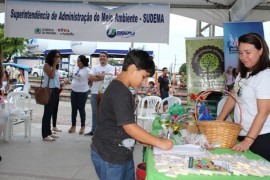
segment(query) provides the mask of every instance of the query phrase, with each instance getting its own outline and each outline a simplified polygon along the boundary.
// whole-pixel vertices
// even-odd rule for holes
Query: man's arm
[[[91,81],[100,81],[104,80],[105,75],[114,75],[110,73],[106,73],[104,74],[96,74],[98,75],[89,74],[89,78],[87,78]]]
[[[104,78],[104,74],[103,76],[101,75],[97,75],[89,74],[88,79],[89,80],[93,82],[96,81],[102,81]]]

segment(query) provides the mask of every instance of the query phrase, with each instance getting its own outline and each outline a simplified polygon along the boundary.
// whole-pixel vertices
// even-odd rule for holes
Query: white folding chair
[[[30,94],[25,92],[20,91],[18,92],[12,92],[8,94],[7,99],[7,105],[8,105],[7,109],[9,113],[9,118],[7,123],[6,123],[4,140],[7,141],[11,138],[11,135],[13,135],[13,124],[15,120],[19,121],[23,120],[24,121],[25,129],[25,136],[27,137],[28,141],[30,141],[31,135],[31,118],[32,120],[31,113],[30,104],[31,96]]]
[[[18,87],[14,89],[13,92],[17,92],[22,91],[22,87]]]
[[[165,98],[161,101],[160,112],[163,112],[165,109],[165,112],[167,112],[169,108],[170,107],[174,104],[180,104],[181,106],[181,99],[177,97],[173,96]],[[165,107],[166,105],[166,109]]]
[[[139,113],[137,119],[140,121],[142,121],[142,128],[143,128],[148,131],[150,131],[151,130],[153,121],[156,115],[156,113],[158,113],[162,99],[160,97],[156,96],[144,96],[146,97],[142,98],[139,109]],[[148,129],[145,125],[145,121],[148,125]],[[147,107],[144,107],[145,106]]]
[[[139,114],[140,107],[142,98],[141,96],[137,94],[135,100],[136,113],[135,111],[136,116],[140,115]]]

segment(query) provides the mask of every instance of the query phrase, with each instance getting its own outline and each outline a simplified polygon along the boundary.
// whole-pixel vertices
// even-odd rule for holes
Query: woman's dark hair
[[[61,53],[57,50],[51,50],[47,55],[45,61],[45,62],[51,66],[52,68],[54,61],[54,60],[57,54],[59,54],[60,57],[61,55]],[[56,67],[56,69],[59,69],[59,63]]]
[[[127,71],[128,67],[133,64],[137,67],[138,70],[146,70],[150,75],[150,77],[154,75],[155,71],[155,64],[152,57],[145,51],[136,49],[132,50],[126,55],[124,60],[122,69],[123,71]]]
[[[80,60],[84,66],[88,67],[89,66],[88,62],[89,64],[89,58],[85,58],[87,57],[83,55],[81,55],[77,58],[79,59],[80,59]]]
[[[155,85],[156,84],[152,81],[149,81],[149,84]]]
[[[249,33],[243,35],[238,38],[238,46],[242,43],[246,43],[254,45],[257,50],[261,50],[262,48],[262,53],[257,64],[253,67],[252,67],[250,76],[254,76],[255,75],[261,71],[266,69],[270,67],[269,54],[269,49],[266,42],[262,36],[260,34],[256,33]],[[239,58],[239,60],[238,69],[240,73],[241,78],[246,78],[247,72],[250,70],[244,66],[244,65]]]

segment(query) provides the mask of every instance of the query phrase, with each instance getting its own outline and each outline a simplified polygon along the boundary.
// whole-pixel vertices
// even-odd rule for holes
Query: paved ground
[[[64,101],[60,101],[59,104],[58,113],[57,124],[62,125],[71,125],[71,102]],[[41,123],[44,109],[44,107],[45,106],[36,104],[34,99],[32,99],[31,103],[32,103],[31,105],[33,109],[33,122],[36,123]],[[90,99],[87,100],[86,109],[86,126],[91,126],[92,120],[91,122],[91,117],[92,115],[91,110]],[[79,113],[78,111],[77,120],[77,126],[80,126],[80,118]]]
[[[73,134],[69,134],[68,130],[70,126],[70,121],[71,111],[70,102],[65,102],[61,101],[59,105],[58,122],[58,128],[62,129],[64,132],[58,133],[59,137],[55,142],[48,142],[42,141],[41,132],[41,120],[43,112],[43,106],[35,104],[34,98],[32,101],[33,112],[32,137],[29,143],[24,136],[24,123],[21,123],[14,125],[13,136],[9,142],[0,141],[0,154],[3,158],[0,164],[0,179],[3,180],[77,180],[98,180],[97,176],[92,163],[89,157],[89,152],[91,140],[91,137],[78,134],[78,130]],[[137,143],[135,147],[134,156],[135,165],[142,162],[142,144]],[[91,113],[91,109],[89,99],[86,106],[87,112],[86,132],[90,131],[91,119],[90,121]],[[80,126],[79,117],[77,118],[78,126]]]

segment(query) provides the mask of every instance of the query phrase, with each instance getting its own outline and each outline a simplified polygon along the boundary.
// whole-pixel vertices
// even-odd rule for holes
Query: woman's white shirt
[[[73,74],[73,77],[71,85],[72,85],[72,90],[75,92],[85,92],[89,90],[88,81],[88,77],[90,70],[88,67],[84,67],[81,69],[78,68]]]
[[[235,86],[239,86],[240,88],[240,96],[236,96],[242,110],[242,123],[241,123],[243,127],[242,131],[240,132],[240,136],[246,136],[252,124],[255,117],[258,112],[257,105],[257,99],[270,99],[270,85],[269,81],[270,77],[270,69],[266,69],[266,70],[260,72],[256,75],[248,78],[247,79],[243,78],[241,79],[239,75],[237,77],[235,82]],[[268,115],[267,119],[261,130],[260,134],[265,134],[270,132],[270,115]],[[240,111],[238,106],[236,104],[236,107],[234,113],[235,118],[236,122],[240,123]]]

